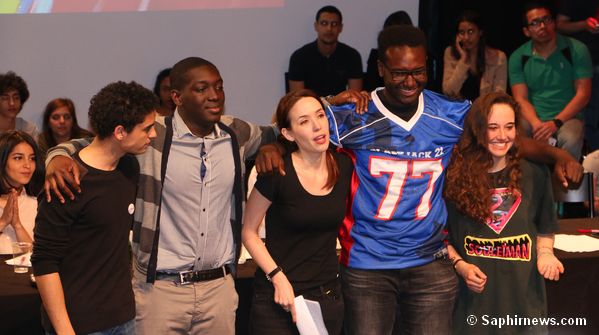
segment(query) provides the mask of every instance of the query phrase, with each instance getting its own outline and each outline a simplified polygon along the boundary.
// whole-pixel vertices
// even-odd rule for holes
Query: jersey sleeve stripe
[[[374,124],[380,121],[387,119],[386,115],[385,117],[382,117],[370,123],[360,127],[354,129],[343,136],[343,137],[339,139],[342,140],[346,138],[352,134],[365,128],[369,127]]]
[[[451,122],[450,121],[443,118],[426,113],[423,113],[423,115],[425,115],[431,118],[439,120],[444,122],[452,126],[461,131],[463,131],[463,129],[457,125]]]

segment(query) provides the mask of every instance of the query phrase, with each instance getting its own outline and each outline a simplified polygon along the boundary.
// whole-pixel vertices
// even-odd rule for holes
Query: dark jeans
[[[345,334],[374,334],[378,335],[393,334],[449,334],[451,330],[452,313],[458,288],[458,279],[449,260],[441,259],[422,266],[393,270],[364,270],[341,267],[341,280],[345,303]]]
[[[120,325],[115,326],[108,329],[87,334],[88,335],[135,335],[135,320],[133,319]],[[56,333],[46,331],[46,335],[56,335]]]
[[[250,334],[260,335],[277,334],[299,334],[296,326],[289,312],[284,311],[282,307],[274,302],[274,289],[272,286],[267,288],[255,287],[250,315]],[[343,322],[343,315],[344,309],[343,296],[341,293],[341,285],[337,279],[333,282],[316,289],[300,292],[294,292],[297,296],[302,295],[306,299],[319,302],[325,325],[329,335],[337,335],[341,333]]]

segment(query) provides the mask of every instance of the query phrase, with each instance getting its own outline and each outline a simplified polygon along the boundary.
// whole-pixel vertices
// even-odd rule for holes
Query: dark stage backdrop
[[[433,59],[432,63],[436,66],[431,71],[432,77],[430,81],[429,88],[440,91],[443,71],[443,53],[445,48],[455,40],[455,20],[460,13],[465,10],[474,10],[480,13],[482,18],[486,25],[485,30],[486,41],[488,45],[504,51],[508,57],[513,51],[527,40],[522,31],[521,14],[525,0],[492,0],[488,1],[472,0],[420,0],[419,7],[419,25],[427,34],[429,42],[429,54]],[[554,1],[541,1],[554,8]]]

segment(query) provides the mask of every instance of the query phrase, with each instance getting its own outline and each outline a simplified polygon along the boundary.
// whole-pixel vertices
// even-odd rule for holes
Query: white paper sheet
[[[324,322],[320,306],[318,302],[304,299],[301,295],[294,299],[294,302],[296,314],[296,325],[301,335],[328,335]]]
[[[555,237],[554,248],[562,250],[568,252],[588,252],[599,251],[599,238],[592,237],[587,235],[578,235],[556,234]]]
[[[15,260],[17,260],[19,265],[30,267],[32,266],[30,260],[31,254],[33,253],[29,252],[21,256],[11,259],[4,261],[9,265],[15,265]]]

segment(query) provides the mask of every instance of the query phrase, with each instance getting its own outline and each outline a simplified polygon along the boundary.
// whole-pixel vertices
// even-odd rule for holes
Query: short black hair
[[[319,20],[320,15],[325,12],[328,13],[332,13],[338,15],[340,23],[344,22],[343,21],[343,18],[340,10],[336,7],[331,5],[327,5],[319,9],[316,14],[316,15],[315,19],[317,23]]]
[[[400,25],[404,24],[409,25],[413,25],[412,21],[409,15],[406,11],[401,10],[393,13],[389,15],[386,19],[384,23],[383,28],[386,28],[393,25]]]
[[[427,46],[427,42],[426,37],[423,31],[413,26],[407,25],[394,25],[386,28],[381,31],[378,36],[378,59],[382,62],[386,61],[385,57],[387,49],[398,46],[419,47],[423,47],[426,52]]]
[[[188,57],[176,63],[172,68],[170,73],[171,87],[173,89],[179,90],[183,89],[189,80],[187,74],[190,70],[201,67],[206,66],[210,67],[218,72],[217,68],[214,64],[209,61],[199,57]]]
[[[529,1],[524,3],[522,13],[522,23],[523,27],[528,27],[528,21],[527,16],[528,12],[533,10],[536,9],[545,9],[549,12],[553,19],[554,14],[551,5],[545,2],[539,1]]]
[[[15,72],[10,71],[4,74],[0,74],[0,94],[4,94],[8,91],[13,89],[17,90],[21,101],[21,106],[27,101],[30,95],[27,85],[23,78],[15,74]]]
[[[156,96],[160,97],[160,85],[163,80],[170,75],[171,68],[165,68],[159,72],[156,78],[154,86],[153,91]]]
[[[120,125],[124,127],[128,133],[138,124],[143,122],[144,118],[159,107],[158,99],[151,91],[139,84],[133,81],[129,83],[119,81],[108,85],[100,90],[91,100],[88,114],[90,123],[94,131],[99,138],[103,139],[111,135],[115,128]]]

